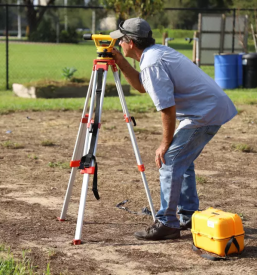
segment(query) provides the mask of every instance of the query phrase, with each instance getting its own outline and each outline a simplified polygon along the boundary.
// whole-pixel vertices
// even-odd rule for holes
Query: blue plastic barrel
[[[215,80],[218,85],[223,89],[233,89],[238,87],[238,55],[236,54],[225,54],[223,55],[215,55],[214,65],[215,69]]]

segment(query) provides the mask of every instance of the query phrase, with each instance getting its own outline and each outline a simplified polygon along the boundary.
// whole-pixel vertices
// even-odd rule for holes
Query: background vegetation
[[[60,111],[75,110],[82,111],[85,102],[84,98],[69,98],[47,99],[32,99],[20,98],[15,96],[9,91],[5,91],[0,93],[0,114],[6,114],[11,112],[24,111],[36,111],[55,110]],[[154,105],[148,94],[140,94],[135,91],[132,91],[132,95],[126,97],[126,102],[130,113],[136,113],[157,112]],[[234,90],[227,90],[225,91],[237,107],[240,113],[240,105],[245,104],[254,105],[252,104],[257,104],[257,89],[238,89]],[[121,105],[118,97],[107,97],[104,99],[103,110],[122,111]]]

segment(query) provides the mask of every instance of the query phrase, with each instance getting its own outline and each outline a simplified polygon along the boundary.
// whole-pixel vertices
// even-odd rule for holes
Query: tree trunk
[[[123,21],[125,20],[121,17],[121,14],[120,14],[116,22],[116,26],[118,30],[119,26],[119,24]]]
[[[23,0],[25,5],[27,5],[26,9],[27,11],[27,15],[26,13],[28,25],[28,36],[32,34],[32,33],[36,31],[39,24],[42,19],[47,7],[55,2],[55,0],[48,0],[47,6],[43,7],[42,7],[38,10],[36,10],[32,0]]]
[[[27,12],[26,16],[27,14],[28,30],[28,36],[35,31],[36,31],[38,23],[37,22],[37,12],[34,8],[33,6],[28,6],[27,8]]]

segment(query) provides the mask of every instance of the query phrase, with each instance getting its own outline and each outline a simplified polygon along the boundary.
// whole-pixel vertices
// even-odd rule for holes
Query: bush
[[[56,33],[52,26],[52,23],[50,19],[42,19],[42,20],[38,27],[36,31],[35,31],[29,35],[29,41],[42,42],[56,42]]]
[[[42,20],[38,27],[36,31],[35,31],[29,35],[29,39],[30,41],[41,42],[57,42],[57,40],[56,29],[54,28],[52,20],[49,18],[47,19],[42,19]],[[73,43],[75,44],[79,42],[81,38],[75,29],[70,28],[69,27],[67,31],[63,30],[60,32],[59,37],[59,42],[62,43]]]
[[[168,33],[168,37],[176,38],[180,38],[193,37],[194,31],[195,30],[190,30],[172,29],[165,28],[163,29],[153,29],[153,37],[156,38],[162,38],[163,33],[166,32]]]
[[[77,44],[81,38],[78,34],[75,29],[68,28],[68,30],[67,31],[63,30],[62,30],[60,34],[59,41],[61,43],[72,43]]]

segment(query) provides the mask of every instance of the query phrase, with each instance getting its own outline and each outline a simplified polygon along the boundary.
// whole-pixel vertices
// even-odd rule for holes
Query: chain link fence
[[[89,78],[92,71],[93,59],[97,57],[95,45],[92,41],[83,41],[82,37],[84,33],[108,33],[116,28],[116,16],[100,7],[68,6],[36,6],[33,8],[23,5],[0,5],[0,90],[10,89],[13,83],[25,84],[37,81],[62,80],[66,78],[65,72],[74,69],[74,77],[78,79]],[[237,10],[233,9],[219,10],[187,9],[165,9],[164,11],[152,17],[146,18],[153,30],[154,37],[159,44],[164,43],[164,38],[171,38],[166,40],[167,45],[177,50],[192,59],[193,44],[184,38],[192,38],[199,27],[198,24],[199,13],[204,14],[206,13],[231,15],[236,22],[238,16],[247,14],[249,19],[248,24],[248,51],[255,51],[250,27],[252,23],[256,32],[256,15],[254,10]],[[202,68],[213,77],[213,69]],[[237,34],[233,33],[234,40],[240,39]],[[110,73],[107,80],[113,82],[112,77]],[[233,52],[233,46],[231,43],[231,52]]]

